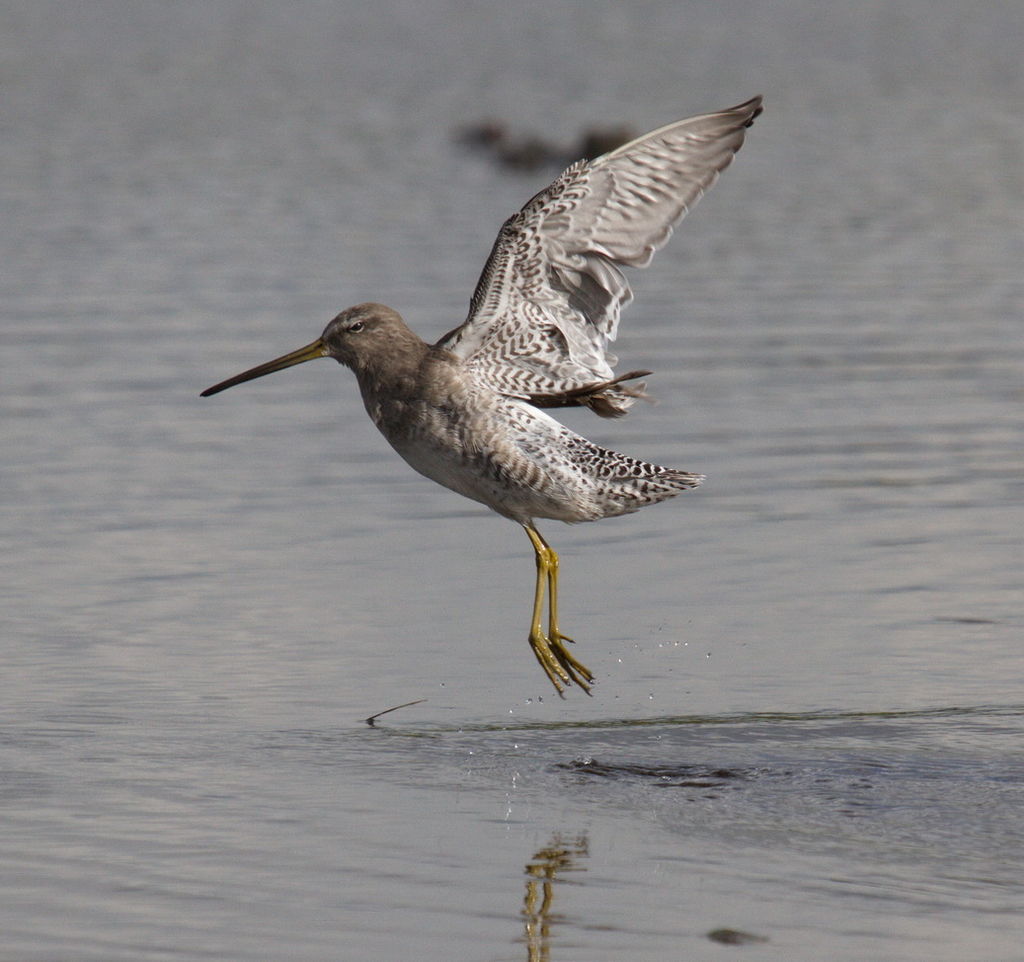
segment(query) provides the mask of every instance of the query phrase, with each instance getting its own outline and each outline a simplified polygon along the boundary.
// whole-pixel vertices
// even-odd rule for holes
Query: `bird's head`
[[[318,343],[322,345],[325,356],[329,356],[359,373],[367,369],[390,363],[412,343],[421,341],[409,329],[397,312],[381,304],[365,303],[349,308],[337,315],[326,327]]]
[[[382,304],[364,303],[349,308],[337,315],[325,328],[320,338],[300,349],[246,371],[206,389],[200,396],[206,397],[241,383],[318,358],[330,357],[354,370],[358,375],[400,366],[405,358],[419,357],[426,346],[406,325],[398,313]]]

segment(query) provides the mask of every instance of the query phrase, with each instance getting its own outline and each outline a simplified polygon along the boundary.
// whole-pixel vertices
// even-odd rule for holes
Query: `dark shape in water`
[[[548,166],[564,166],[580,159],[591,160],[615,150],[632,140],[635,134],[628,126],[593,126],[585,129],[576,142],[568,147],[556,144],[538,135],[511,133],[506,123],[496,119],[486,119],[459,129],[455,134],[455,141],[465,146],[486,152],[503,167],[521,172],[532,172]]]
[[[707,939],[725,945],[738,945],[767,943],[769,938],[729,928],[718,928],[707,933]]]

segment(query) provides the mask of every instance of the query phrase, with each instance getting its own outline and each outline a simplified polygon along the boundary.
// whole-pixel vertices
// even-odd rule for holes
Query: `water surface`
[[[1020,947],[1022,796],[1022,282],[1021,15],[1013,5],[903,2],[882,9],[736,4],[510,4],[474,12],[452,3],[63,3],[8,4],[0,37],[5,94],[2,151],[2,594],[4,696],[0,705],[0,926],[10,959],[664,959],[668,958],[1017,959]],[[533,572],[529,545],[518,529],[412,474],[373,431],[349,375],[326,361],[200,400],[208,384],[310,341],[341,307],[373,298],[392,305],[428,338],[457,324],[500,222],[558,172],[510,173],[452,142],[454,129],[485,116],[568,143],[590,122],[650,127],[758,94],[768,103],[738,160],[643,276],[615,347],[625,368],[653,367],[656,403],[613,423],[569,411],[567,422],[599,443],[709,476],[704,488],[625,519],[543,530],[563,556],[563,620],[599,681],[593,697],[555,698],[524,643]],[[420,698],[369,728],[366,716]]]

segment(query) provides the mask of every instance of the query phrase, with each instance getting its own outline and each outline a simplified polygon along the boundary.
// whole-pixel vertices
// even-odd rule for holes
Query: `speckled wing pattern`
[[[603,416],[619,416],[642,392],[618,383],[647,372],[635,372],[615,378],[609,344],[616,337],[620,312],[633,296],[621,267],[643,268],[669,239],[676,224],[715,182],[744,142],[745,130],[761,111],[760,96],[733,108],[669,124],[594,160],[576,163],[504,223],[473,294],[467,320],[437,343],[464,359],[476,378],[497,391],[544,406],[587,405]]]

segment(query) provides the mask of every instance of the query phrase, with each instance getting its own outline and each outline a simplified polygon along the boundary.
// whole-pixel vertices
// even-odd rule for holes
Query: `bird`
[[[621,417],[637,399],[647,397],[641,378],[652,372],[637,370],[616,376],[609,346],[616,337],[621,311],[633,297],[623,268],[645,268],[682,219],[731,162],[763,105],[759,96],[734,107],[670,123],[594,159],[576,162],[504,222],[479,278],[464,322],[430,345],[411,330],[397,311],[378,303],[360,303],[337,314],[314,342],[203,390],[203,398],[247,381],[318,358],[332,358],[354,372],[367,413],[394,450],[417,472],[522,526],[534,550],[536,573],[528,643],[559,697],[573,684],[589,695],[595,677],[566,647],[574,640],[562,631],[558,613],[559,556],[537,529],[537,519],[577,523],[624,515],[692,489],[705,480],[702,474],[655,465],[599,446],[572,431],[546,412],[563,407],[585,407],[603,418]]]

